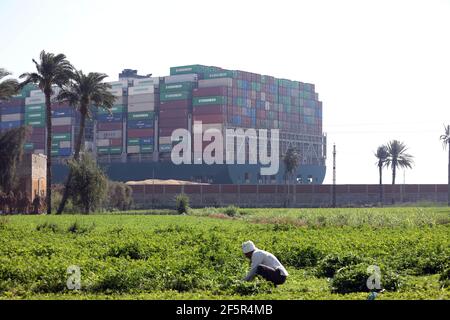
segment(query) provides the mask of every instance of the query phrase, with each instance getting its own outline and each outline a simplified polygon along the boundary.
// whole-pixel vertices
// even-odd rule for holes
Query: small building
[[[46,194],[46,180],[47,168],[46,166],[47,156],[42,154],[24,154],[22,160],[17,168],[17,175],[19,182],[19,190],[25,194],[26,193],[32,198],[29,200],[33,201],[36,195],[45,196]]]

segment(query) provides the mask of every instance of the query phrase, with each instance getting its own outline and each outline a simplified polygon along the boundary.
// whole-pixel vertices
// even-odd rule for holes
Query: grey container
[[[23,114],[21,113],[17,113],[13,114],[5,114],[1,115],[1,120],[4,122],[15,121],[19,121],[23,120]]]
[[[219,87],[221,86],[232,87],[233,83],[233,79],[231,78],[216,78],[218,79],[199,80],[199,88]]]
[[[128,102],[129,104],[144,103],[153,102],[154,104],[156,98],[154,94],[143,94],[141,95],[137,95],[129,96],[128,98]]]
[[[166,84],[170,84],[184,82],[197,82],[198,80],[198,75],[196,74],[181,74],[183,75],[178,75],[165,77],[165,82]]]
[[[131,102],[128,106],[128,113],[141,112],[152,112],[155,110],[155,106],[154,102],[149,102],[147,103],[137,103],[131,104]]]
[[[100,139],[118,139],[122,138],[122,130],[116,130],[112,131],[99,131],[97,134],[97,138]]]
[[[55,126],[62,126],[71,125],[72,123],[72,117],[65,117],[61,118],[52,118],[52,125]]]
[[[59,142],[59,147],[62,148],[71,148],[71,141],[63,141]]]

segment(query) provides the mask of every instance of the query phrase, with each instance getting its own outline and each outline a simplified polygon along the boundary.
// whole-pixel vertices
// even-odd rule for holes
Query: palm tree
[[[445,130],[445,132],[444,134],[440,136],[440,141],[441,139],[444,147],[445,148],[447,148],[448,145],[449,156],[448,163],[448,206],[450,206],[450,125],[446,126],[444,126]]]
[[[386,160],[386,164],[387,168],[392,167],[392,184],[395,185],[396,174],[397,168],[412,168],[413,163],[413,156],[406,153],[408,147],[404,143],[397,140],[394,140],[388,143],[387,148],[388,156]]]
[[[292,148],[289,148],[286,153],[283,159],[285,166],[285,181],[287,185],[287,183],[297,169],[299,165],[300,159],[300,157],[296,150]]]
[[[388,156],[386,160],[386,164],[387,168],[392,167],[392,185],[395,185],[396,173],[397,169],[402,168],[412,168],[413,163],[413,158],[410,154],[406,153],[407,147],[404,143],[397,140],[392,140],[387,146]],[[396,201],[392,198],[392,204]]]
[[[7,79],[0,83],[0,100],[6,100],[13,96],[13,95],[17,94],[19,87],[17,80],[13,79]],[[11,73],[6,70],[2,68],[0,68],[0,80],[7,76],[11,75]]]
[[[98,108],[102,108],[108,110],[112,108],[115,103],[116,99],[114,95],[108,90],[112,87],[108,84],[102,81],[109,76],[105,74],[99,73],[90,73],[86,76],[81,70],[74,72],[72,80],[69,84],[63,87],[57,98],[58,101],[65,102],[74,107],[78,110],[81,116],[80,119],[80,127],[76,142],[74,156],[74,161],[79,161],[80,155],[84,148],[84,139],[86,118],[90,118],[91,114],[89,108],[92,105]],[[58,214],[62,214],[70,192],[69,188],[72,178],[72,172],[70,170],[63,196],[57,212]]]
[[[379,192],[380,194],[379,201],[382,206],[383,202],[383,191],[382,174],[382,170],[383,168],[386,164],[387,159],[389,155],[387,148],[385,145],[381,145],[383,146],[378,147],[376,154],[375,152],[375,156],[377,159],[377,164],[379,171]]]
[[[52,136],[51,102],[51,98],[54,92],[53,90],[53,86],[61,87],[67,84],[72,76],[73,72],[73,67],[63,54],[54,55],[55,54],[42,51],[40,55],[40,61],[32,60],[36,68],[36,72],[23,74],[19,77],[25,79],[20,86],[23,87],[29,83],[33,83],[38,85],[45,95],[46,115],[47,141],[47,183],[46,187],[47,197],[46,201],[47,205],[47,214],[51,214],[52,210],[51,205],[51,196],[52,174],[51,170],[52,166],[51,156]]]
[[[287,193],[286,206],[288,205],[289,199],[289,182],[292,178],[293,175],[296,171],[299,165],[300,161],[300,157],[296,150],[292,148],[289,148],[286,153],[283,159],[283,160],[285,167],[285,182],[287,185]]]

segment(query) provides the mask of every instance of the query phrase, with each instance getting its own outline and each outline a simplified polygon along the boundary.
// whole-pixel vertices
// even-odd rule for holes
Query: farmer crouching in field
[[[242,246],[243,252],[247,258],[251,260],[251,269],[243,281],[251,281],[256,275],[260,275],[265,279],[275,284],[275,286],[279,285],[284,284],[286,280],[288,275],[287,271],[277,258],[272,254],[266,251],[260,250],[256,247],[252,241],[247,241]]]

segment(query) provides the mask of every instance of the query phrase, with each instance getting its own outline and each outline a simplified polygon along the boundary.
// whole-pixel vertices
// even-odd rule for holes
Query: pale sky
[[[0,0],[0,66],[12,71],[16,77],[23,72],[33,70],[32,58],[37,58],[42,49],[56,53],[64,52],[78,69],[107,73],[113,82],[124,67],[137,69],[143,74],[153,73],[156,77],[168,75],[170,66],[193,64],[203,64],[276,76],[282,78],[314,83],[324,106],[324,131],[328,133],[329,146],[328,170],[325,183],[332,182],[332,144],[336,142],[338,150],[338,183],[378,183],[378,174],[373,154],[378,146],[392,139],[404,140],[415,159],[414,169],[406,171],[406,183],[447,183],[447,154],[443,149],[438,136],[443,133],[443,124],[450,124],[450,0],[374,0],[244,1],[180,0],[175,1],[31,0]],[[390,172],[384,171],[385,181],[391,181]],[[397,182],[403,183],[403,172],[400,171]]]

